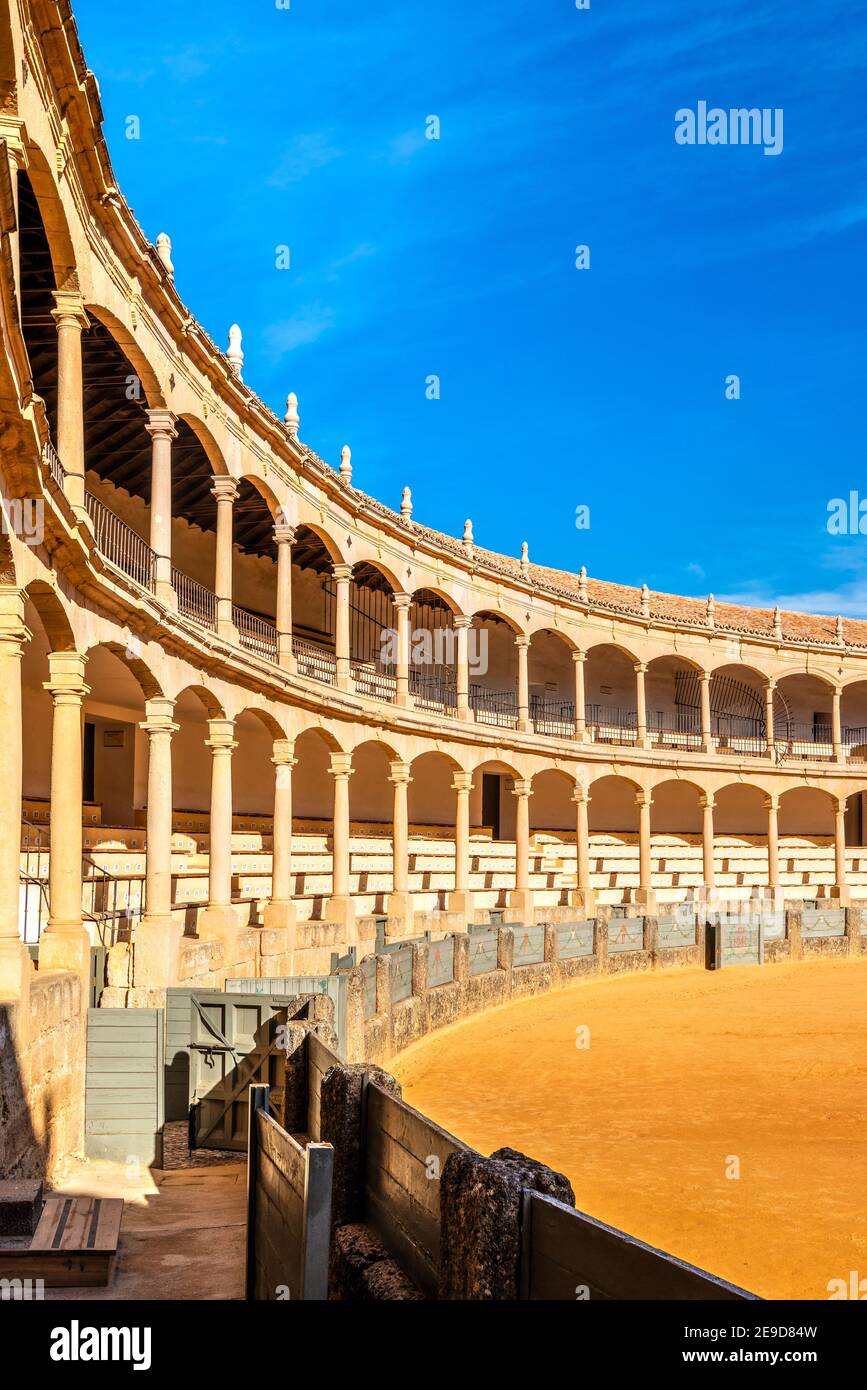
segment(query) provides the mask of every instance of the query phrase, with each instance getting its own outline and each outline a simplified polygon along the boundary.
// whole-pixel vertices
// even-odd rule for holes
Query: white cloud
[[[297,137],[284,155],[280,163],[267,181],[269,186],[284,189],[303,180],[311,173],[339,157],[340,151],[332,145],[325,132],[311,132]]]
[[[270,352],[276,357],[280,357],[300,347],[314,343],[335,325],[336,317],[333,308],[315,303],[301,308],[289,318],[267,326],[264,333],[264,340]]]

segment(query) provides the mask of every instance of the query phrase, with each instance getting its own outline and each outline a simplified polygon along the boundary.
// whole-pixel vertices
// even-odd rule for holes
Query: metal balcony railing
[[[857,727],[848,727],[843,730],[843,743],[849,761],[862,762],[867,761],[867,725]]]
[[[396,676],[386,672],[372,663],[352,661],[350,666],[355,692],[376,699],[393,702],[396,696],[397,686]]]
[[[575,738],[575,706],[573,702],[552,696],[530,695],[530,716],[535,733],[551,736]]]
[[[155,554],[147,543],[97,497],[86,489],[85,494],[85,505],[93,526],[97,547],[106,559],[115,567],[151,593],[154,588]]]
[[[232,612],[233,622],[238,632],[241,646],[272,662],[277,660],[278,645],[276,625],[271,621],[253,614],[242,608],[233,605]]]
[[[690,751],[700,751],[702,746],[701,712],[691,709],[676,709],[672,711],[649,711],[647,717],[647,730],[651,746]]]
[[[43,459],[46,465],[49,469],[52,477],[59,487],[63,489],[64,484],[65,470],[61,461],[55,449],[51,443],[47,442],[43,447]]]
[[[292,645],[298,674],[331,685],[336,684],[336,657],[334,651],[294,636]]]
[[[586,726],[588,739],[592,742],[602,743],[633,744],[637,741],[637,711],[620,707],[611,707],[592,703],[586,706]]]
[[[200,583],[179,570],[172,568],[172,583],[177,596],[179,612],[212,631],[216,625],[217,602],[215,594]]]
[[[415,707],[421,710],[439,713],[453,717],[457,712],[457,686],[455,673],[445,674],[431,674],[415,669],[409,669],[409,690],[414,699]]]
[[[514,691],[491,690],[476,684],[471,684],[469,688],[469,702],[477,723],[507,728],[515,728],[517,724],[517,697]]]
[[[832,761],[834,756],[832,729],[831,725],[792,721],[785,721],[775,729],[775,744],[779,757],[786,759],[797,759],[813,761]]]
[[[767,756],[768,749],[764,721],[743,716],[716,714],[712,716],[712,739],[715,750],[720,754],[732,756]]]

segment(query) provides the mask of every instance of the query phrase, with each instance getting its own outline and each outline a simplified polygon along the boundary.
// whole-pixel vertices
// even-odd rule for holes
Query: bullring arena
[[[349,448],[329,463],[303,441],[301,406],[288,381],[285,416],[274,415],[244,379],[243,331],[227,324],[225,349],[211,340],[185,303],[168,235],[149,245],[113,176],[98,94],[66,0],[0,2],[0,394],[4,528],[0,543],[0,1071],[6,1120],[0,1138],[0,1180],[28,1184],[34,1223],[50,1219],[49,1188],[70,1168],[117,1207],[102,1274],[124,1242],[122,1171],[163,1175],[172,1143],[246,1160],[268,1190],[247,1215],[265,1250],[283,1250],[294,1296],[325,1298],[330,1240],[344,1297],[569,1298],[585,1284],[603,1297],[821,1297],[864,1256],[863,1165],[862,905],[867,901],[867,623],[664,594],[538,565],[518,538],[511,556],[478,545],[471,520],[447,536],[423,525],[408,485],[391,507],[367,494]],[[297,1192],[317,1190],[332,1212],[324,1247],[297,1250]],[[512,1267],[488,1248],[472,1185],[482,1184],[512,1241]],[[287,1281],[248,1254],[248,1297],[274,1298]],[[582,1224],[599,1266],[575,1269],[575,1207],[616,1232]],[[77,1249],[69,1256],[82,1279],[96,1277]]]

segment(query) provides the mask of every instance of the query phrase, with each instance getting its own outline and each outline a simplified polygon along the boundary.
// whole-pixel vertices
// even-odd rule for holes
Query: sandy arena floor
[[[728,970],[639,975],[588,983],[495,1010],[422,1040],[390,1064],[411,1103],[484,1153],[509,1144],[569,1175],[581,1210],[769,1298],[828,1298],[828,1282],[856,1270],[867,1280],[867,964],[866,960],[810,962]],[[576,1048],[576,1029],[590,1028],[590,1048]],[[740,1178],[725,1176],[739,1159]]]

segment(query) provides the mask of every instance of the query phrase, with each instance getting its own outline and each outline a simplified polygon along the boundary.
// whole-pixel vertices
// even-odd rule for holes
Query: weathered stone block
[[[34,1234],[42,1211],[43,1203],[43,1183],[38,1180],[22,1180],[0,1181],[0,1235],[11,1237],[29,1236]]]
[[[359,1224],[347,1224],[336,1230],[332,1244],[329,1285],[331,1298],[341,1301],[420,1301],[423,1296],[381,1244],[369,1228]]]

